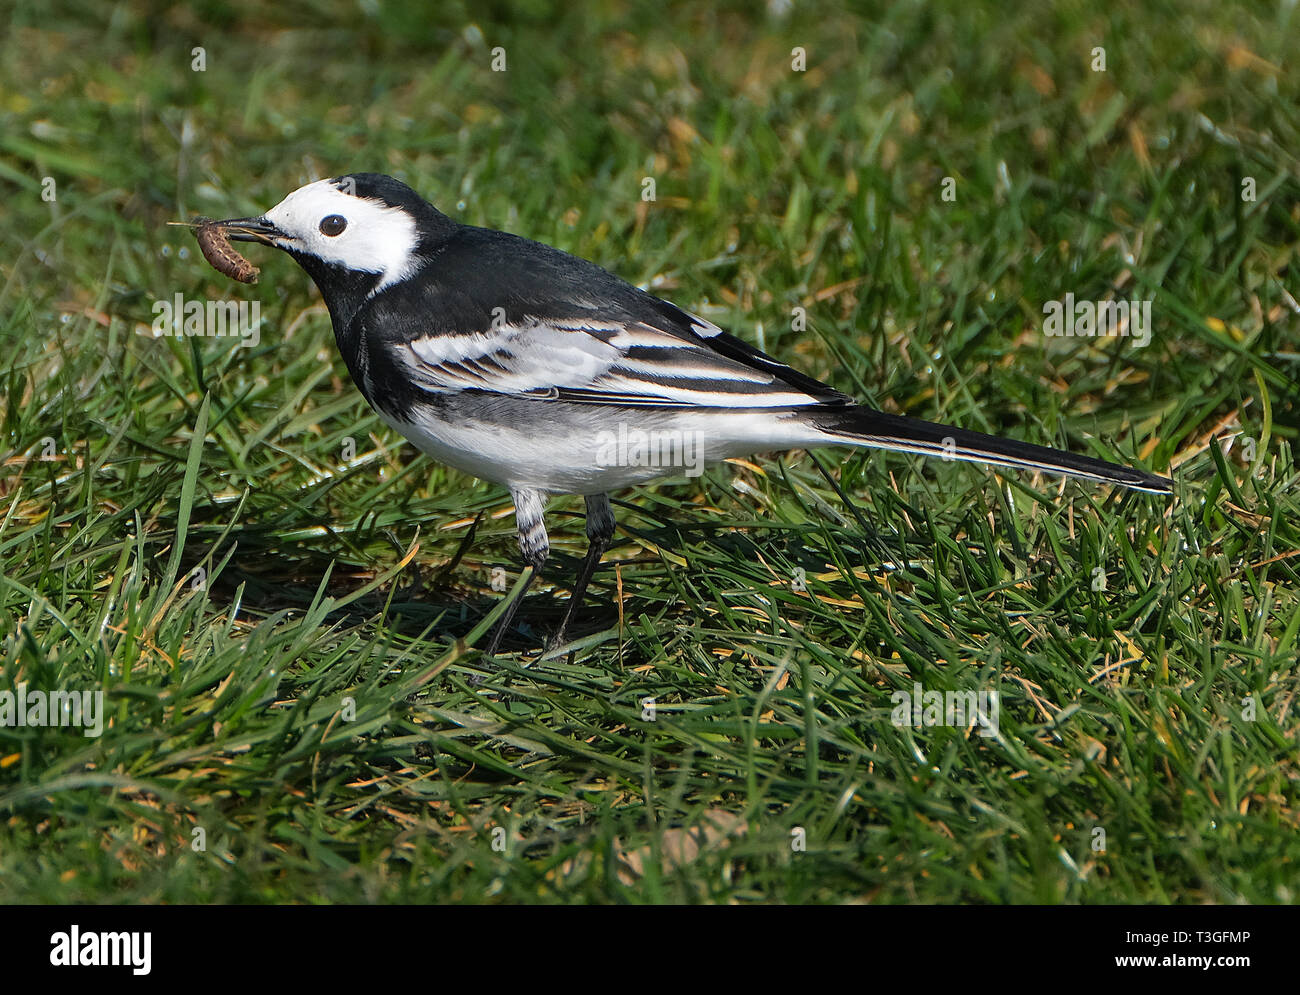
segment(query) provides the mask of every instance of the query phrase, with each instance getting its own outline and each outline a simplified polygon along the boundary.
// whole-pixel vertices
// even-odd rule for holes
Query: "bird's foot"
[[[564,650],[569,644],[570,638],[567,621],[554,631],[546,641],[540,660],[553,659],[565,655]],[[576,649],[570,649],[567,654],[566,664],[572,665],[576,656]]]

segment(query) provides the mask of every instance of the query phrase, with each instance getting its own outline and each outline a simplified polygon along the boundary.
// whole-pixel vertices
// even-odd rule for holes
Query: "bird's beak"
[[[284,239],[289,237],[264,216],[217,221],[213,223],[223,231],[230,240],[237,241],[257,242],[269,245],[275,245],[277,239]]]

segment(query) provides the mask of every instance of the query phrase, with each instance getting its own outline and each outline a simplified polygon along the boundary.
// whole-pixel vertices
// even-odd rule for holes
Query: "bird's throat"
[[[326,262],[308,254],[290,253],[314,281],[330,313],[335,329],[346,329],[380,281],[383,274],[351,270],[336,264]]]

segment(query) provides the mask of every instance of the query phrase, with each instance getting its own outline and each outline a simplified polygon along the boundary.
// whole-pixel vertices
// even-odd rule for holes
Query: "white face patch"
[[[403,210],[343,192],[328,178],[297,189],[264,215],[288,237],[274,239],[278,247],[308,254],[351,270],[382,274],[377,289],[401,280],[415,268],[414,254],[419,242],[414,219]],[[326,232],[338,230],[340,217],[343,221],[342,230],[332,236]]]

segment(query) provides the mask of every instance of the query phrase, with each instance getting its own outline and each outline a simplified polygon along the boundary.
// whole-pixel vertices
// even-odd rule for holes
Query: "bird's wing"
[[[846,402],[849,398],[777,361],[703,320],[681,313],[692,322],[687,328],[649,315],[643,320],[609,320],[592,314],[563,318],[527,318],[470,333],[437,333],[394,344],[413,376],[425,389],[436,392],[472,390],[596,404],[763,408]]]
[[[545,245],[487,229],[463,228],[431,254],[419,278],[388,288],[373,299],[366,321],[367,335],[429,392],[472,390],[594,404],[763,408],[850,403],[851,399],[763,354],[715,326],[623,281],[595,265]]]

